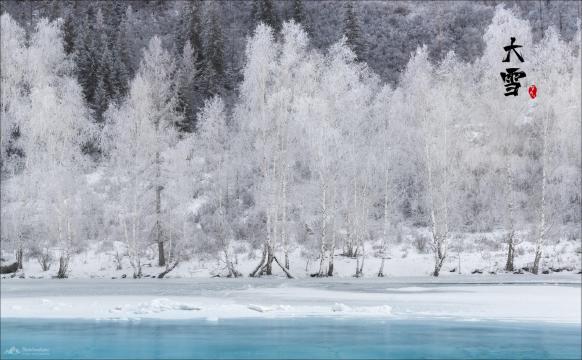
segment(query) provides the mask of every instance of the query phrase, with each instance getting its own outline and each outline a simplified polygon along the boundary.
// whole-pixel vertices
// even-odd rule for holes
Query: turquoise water
[[[77,320],[64,320],[2,319],[0,345],[2,359],[21,359],[30,358],[53,359],[88,358],[94,359],[137,358],[271,359],[275,358],[298,359],[306,358],[315,359],[346,358],[350,359],[383,358],[507,359],[581,358],[581,330],[579,325],[565,325],[491,322],[470,322],[439,320],[388,320],[299,318],[295,319],[242,319],[211,322],[203,320],[182,320],[178,321],[146,320],[124,322]]]

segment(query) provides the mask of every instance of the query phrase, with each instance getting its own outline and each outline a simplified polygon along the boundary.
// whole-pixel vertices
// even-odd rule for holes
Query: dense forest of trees
[[[553,25],[565,41],[570,41],[576,34],[581,5],[570,1],[500,1],[496,0],[468,1],[407,2],[403,1],[316,1],[294,0],[287,1],[265,0],[215,1],[152,0],[146,1],[5,0],[0,3],[0,13],[7,12],[29,33],[40,18],[64,19],[63,28],[66,54],[74,54],[79,82],[90,106],[96,112],[95,121],[102,121],[102,114],[111,101],[117,101],[124,95],[141,59],[141,49],[145,47],[152,36],[159,35],[166,49],[176,58],[181,57],[186,41],[190,41],[195,65],[193,78],[183,85],[182,108],[186,115],[182,128],[191,132],[195,127],[196,113],[209,95],[221,94],[229,108],[233,104],[245,59],[245,42],[260,22],[272,27],[277,34],[284,22],[292,19],[306,30],[314,47],[324,51],[345,35],[348,44],[360,61],[366,62],[381,79],[395,85],[399,80],[413,51],[426,44],[431,61],[441,61],[449,51],[454,51],[461,61],[473,61],[484,53],[483,33],[493,17],[495,5],[501,4],[514,10],[517,16],[529,20],[535,43],[543,38],[547,28]]]
[[[502,232],[507,254],[505,270],[512,271],[516,248],[525,240],[536,242],[531,271],[538,273],[543,245],[551,238],[572,236],[570,228],[581,225],[581,158],[580,137],[581,60],[579,4],[540,2],[536,19],[526,4],[512,10],[500,5],[452,3],[429,15],[432,5],[424,4],[417,9],[404,3],[339,3],[258,0],[250,2],[2,2],[1,32],[1,108],[2,244],[16,253],[19,264],[24,256],[35,256],[47,269],[55,253],[61,278],[68,274],[71,255],[99,241],[124,241],[135,277],[141,277],[145,250],[155,248],[157,265],[170,269],[184,259],[205,253],[223,261],[227,276],[241,276],[233,259],[241,249],[260,253],[252,276],[271,275],[276,269],[293,278],[289,253],[299,247],[321,265],[315,276],[334,276],[334,256],[338,251],[357,260],[354,276],[362,276],[366,257],[376,255],[385,261],[402,225],[428,230],[437,277],[453,237],[469,232]],[[528,73],[518,97],[506,97],[499,73],[509,66],[501,62],[510,34],[521,44],[526,63],[512,63]],[[341,29],[327,37],[334,27],[316,19],[316,7],[342,12]],[[387,25],[377,26],[371,19],[371,7],[390,7]],[[227,24],[230,18],[248,7],[248,19]],[[538,86],[539,96],[533,101],[525,90],[530,83]],[[408,38],[402,29],[416,29],[417,38]],[[388,25],[390,40],[377,42]]]

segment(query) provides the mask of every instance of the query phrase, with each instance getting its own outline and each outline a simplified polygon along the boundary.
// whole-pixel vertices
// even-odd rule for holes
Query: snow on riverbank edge
[[[121,320],[160,319],[204,319],[211,321],[234,318],[287,318],[311,316],[340,318],[349,317],[361,317],[391,319],[441,318],[471,321],[487,320],[547,322],[581,324],[581,292],[580,283],[556,285],[528,283],[506,285],[492,284],[452,284],[394,283],[378,281],[344,280],[335,282],[285,281],[212,281],[193,283],[179,282],[125,282],[113,281],[92,283],[70,282],[2,282],[1,318],[31,318]]]

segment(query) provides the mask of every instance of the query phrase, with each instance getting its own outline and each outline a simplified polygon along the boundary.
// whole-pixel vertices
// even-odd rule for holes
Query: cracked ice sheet
[[[485,284],[392,283],[380,280],[294,281],[271,279],[248,279],[201,281],[183,279],[166,281],[99,280],[58,282],[47,280],[2,282],[1,313],[2,318],[73,318],[127,320],[147,318],[168,319],[187,319],[200,318],[215,321],[222,318],[326,316],[330,317],[425,318],[448,318],[464,320],[541,321],[579,324],[581,320],[581,296],[579,283],[556,285],[530,282],[509,285]]]

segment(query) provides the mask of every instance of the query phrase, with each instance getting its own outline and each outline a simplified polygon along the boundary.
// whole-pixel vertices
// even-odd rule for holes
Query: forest
[[[548,249],[564,241],[573,244],[567,251],[580,258],[581,195],[581,45],[580,2],[450,2],[436,10],[430,3],[368,2],[326,2],[254,0],[245,2],[155,1],[143,2],[1,1],[1,256],[26,271],[27,260],[62,279],[77,272],[72,260],[89,250],[109,253],[112,268],[129,267],[133,278],[143,278],[146,264],[157,268],[161,278],[184,263],[211,262],[219,264],[216,276],[336,276],[338,258],[352,259],[352,276],[382,276],[403,243],[430,255],[430,275],[439,276],[451,260],[473,250],[467,239],[487,244],[504,256],[496,271],[541,273],[553,263]],[[501,73],[513,66],[526,73],[516,96],[507,96]],[[508,63],[502,61],[511,38],[515,38],[524,61],[513,54]],[[527,92],[532,84],[537,88],[537,97]],[[298,259],[316,264],[308,270]]]

